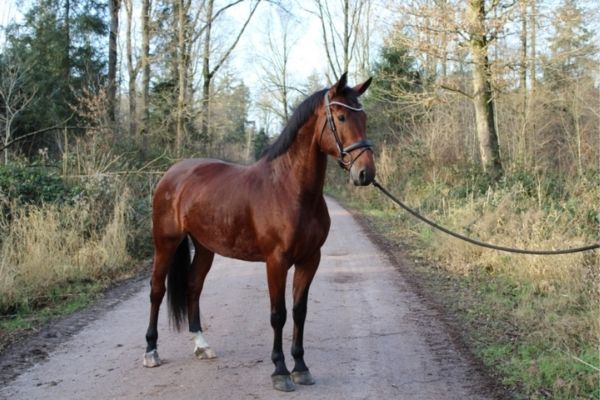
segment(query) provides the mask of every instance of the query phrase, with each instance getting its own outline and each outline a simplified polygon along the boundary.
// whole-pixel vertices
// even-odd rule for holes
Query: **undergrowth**
[[[600,255],[599,251],[557,256],[532,256],[516,255],[479,248],[457,240],[411,219],[374,189],[356,189],[340,181],[346,178],[338,175],[328,181],[338,182],[329,190],[351,207],[363,213],[384,236],[397,243],[409,244],[411,257],[427,261],[420,277],[429,281],[431,295],[438,298],[449,311],[457,314],[465,328],[463,333],[476,355],[493,371],[516,398],[541,399],[596,399],[600,398]],[[600,229],[600,177],[594,174],[569,181],[555,177],[533,176],[521,171],[508,172],[502,181],[492,184],[481,174],[471,173],[460,175],[444,172],[424,175],[421,170],[403,172],[384,149],[378,160],[378,180],[420,212],[450,228],[473,238],[510,247],[537,249],[553,249],[579,246],[598,242]]]
[[[0,283],[0,349],[21,331],[31,329],[52,316],[65,314],[83,307],[114,282],[129,276],[138,271],[142,259],[149,257],[151,246],[149,212],[149,198],[156,176],[124,176],[108,173],[62,176],[56,167],[31,164],[0,166]]]

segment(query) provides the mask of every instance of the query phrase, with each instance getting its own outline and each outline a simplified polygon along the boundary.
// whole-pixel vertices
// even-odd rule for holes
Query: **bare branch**
[[[253,16],[261,0],[257,0],[250,13],[239,32],[235,40],[217,63],[211,72],[213,76],[220,68],[226,60],[237,45],[240,39]]]
[[[467,93],[460,89],[455,87],[449,86],[445,84],[440,84],[439,87],[446,90],[453,92],[458,93],[470,99],[474,99],[472,95]]]

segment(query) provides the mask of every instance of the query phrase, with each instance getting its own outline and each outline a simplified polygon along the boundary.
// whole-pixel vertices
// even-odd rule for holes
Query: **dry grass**
[[[100,212],[105,212],[106,205],[87,199],[80,199],[73,204],[13,207],[11,221],[2,221],[5,234],[0,246],[0,310],[7,311],[22,308],[34,308],[47,302],[48,292],[58,286],[81,280],[101,280],[112,277],[130,261],[126,247],[128,231],[126,217],[129,198],[128,190],[124,190],[117,194],[113,204],[112,214],[104,227],[97,226]]]
[[[510,314],[523,326],[527,335],[544,337],[566,352],[576,352],[582,343],[596,343],[600,329],[598,311],[600,272],[598,268],[600,261],[598,252],[553,256],[533,256],[513,255],[479,248],[436,233],[433,237],[429,246],[432,253],[448,271],[465,276],[484,270],[487,276],[505,280],[519,286],[518,291],[519,300]],[[536,249],[554,249],[579,246],[591,243],[595,240],[589,230],[587,206],[600,203],[598,191],[582,193],[578,208],[569,213],[565,204],[557,204],[549,210],[538,208],[535,199],[529,201],[521,199],[519,187],[495,192],[464,205],[451,206],[444,217],[445,224],[461,231],[467,226],[470,235],[486,241],[512,247]]]
[[[408,240],[416,246],[413,252],[416,257],[428,259],[431,269],[427,274],[446,275],[456,283],[446,295],[447,302],[456,301],[448,307],[461,314],[465,321],[464,332],[472,341],[473,348],[502,378],[507,385],[531,398],[544,398],[550,393],[555,399],[596,398],[600,395],[600,355],[600,251],[556,256],[534,256],[514,255],[480,248],[435,231],[405,215],[375,190],[354,190],[345,197],[373,217],[386,236]],[[382,156],[377,158],[378,179],[401,198],[430,218],[453,230],[484,241],[511,247],[538,249],[555,249],[597,243],[600,236],[600,223],[597,219],[600,192],[598,178],[575,178],[561,189],[564,195],[551,194],[543,189],[557,184],[540,178],[536,184],[527,186],[519,180],[488,188],[487,192],[473,182],[462,180],[447,171],[411,164],[412,160],[399,146],[395,149],[382,149]],[[444,284],[436,289],[442,294]]]

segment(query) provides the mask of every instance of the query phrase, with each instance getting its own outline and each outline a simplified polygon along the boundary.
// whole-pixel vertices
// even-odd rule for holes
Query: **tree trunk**
[[[128,85],[129,113],[129,135],[132,139],[137,133],[137,99],[136,82],[138,69],[133,63],[132,36],[132,27],[133,9],[132,0],[125,0],[125,6],[127,14],[126,48],[127,53]]]
[[[151,0],[142,0],[142,46],[141,57],[142,79],[142,93],[141,97],[142,105],[142,110],[141,127],[140,131],[142,143],[142,156],[144,157],[148,149],[148,143],[149,105],[149,91],[150,69],[150,53],[149,49],[150,35],[150,18]]]
[[[516,159],[520,160],[524,166],[527,152],[527,140],[526,135],[528,123],[528,90],[527,86],[528,54],[528,19],[527,10],[528,0],[520,0],[519,6],[520,10],[521,25],[520,40],[520,46],[519,79],[519,89],[521,93],[521,114],[522,128],[518,138]]]
[[[176,155],[181,156],[183,148],[183,144],[185,139],[185,124],[186,102],[187,78],[187,41],[186,41],[188,26],[188,9],[185,0],[178,0],[177,5],[177,24],[178,28],[177,32],[178,36],[177,66],[178,86],[178,94],[176,118]]]
[[[201,113],[202,117],[201,124],[201,136],[203,139],[208,141],[209,147],[211,141],[208,130],[209,122],[210,87],[212,76],[210,69],[210,54],[211,34],[213,18],[213,10],[214,0],[208,0],[206,13],[207,17],[204,40],[203,61],[203,67],[202,74],[203,78],[202,97],[202,109]]]
[[[349,67],[350,59],[349,51],[350,45],[349,9],[349,0],[344,0],[344,25],[343,48],[343,61],[344,65],[342,73],[347,72]]]
[[[3,142],[4,148],[3,152],[4,154],[4,165],[8,165],[9,158],[8,149],[8,143],[10,142],[11,134],[11,120],[9,116],[9,112],[7,109],[6,111],[5,127],[4,144]]]
[[[528,48],[527,39],[527,0],[521,0],[520,4],[521,20],[521,30],[520,34],[521,54],[520,53],[521,58],[519,64],[519,85],[522,92],[523,100],[523,107],[526,108],[527,98],[527,52]]]
[[[536,55],[537,15],[537,0],[531,0],[530,20],[529,25],[530,36],[530,40],[529,51],[530,49],[529,77],[531,85],[531,90],[532,94],[535,90],[536,84]]]
[[[472,74],[473,90],[473,101],[475,110],[477,133],[479,144],[481,162],[484,170],[492,180],[497,180],[502,174],[498,140],[495,124],[494,113],[494,103],[491,82],[491,74],[488,56],[488,42],[485,27],[485,17],[484,0],[470,0],[468,15],[470,30],[470,46],[474,65]]]
[[[109,37],[108,72],[107,92],[108,112],[109,121],[115,123],[116,95],[117,49],[117,40],[119,19],[120,0],[109,0],[109,4],[111,20],[110,24]]]
[[[65,21],[64,25],[65,33],[65,46],[64,50],[63,71],[63,75],[65,80],[65,84],[68,85],[70,80],[70,0],[65,0]]]

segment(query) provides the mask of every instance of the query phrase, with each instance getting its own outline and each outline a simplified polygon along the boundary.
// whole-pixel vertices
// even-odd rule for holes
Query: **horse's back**
[[[164,233],[189,234],[202,245],[216,253],[236,258],[255,260],[261,259],[260,249],[256,241],[252,213],[249,206],[251,202],[257,203],[255,193],[261,188],[255,168],[243,166],[212,159],[188,159],[173,165],[160,180],[155,191],[153,202],[153,219],[155,235]]]

